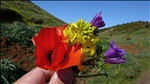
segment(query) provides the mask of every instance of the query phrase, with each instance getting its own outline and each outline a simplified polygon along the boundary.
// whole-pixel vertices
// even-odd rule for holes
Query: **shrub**
[[[1,65],[0,69],[2,70],[0,70],[1,74],[1,84],[12,84],[14,82],[24,74],[27,72],[18,67],[18,65],[11,61],[6,59],[1,59],[0,61]]]
[[[19,22],[15,22],[12,24],[2,23],[1,26],[1,35],[5,37],[9,40],[13,42],[15,42],[25,45],[30,45],[32,43],[31,40],[31,39],[36,32],[42,27],[40,26],[29,26],[23,23]]]
[[[122,71],[122,75],[123,73],[125,77],[130,78],[136,78],[140,71],[141,71],[140,67],[141,67],[138,63],[138,62],[134,56],[130,54],[127,54],[126,57],[127,62],[121,66],[123,67]]]

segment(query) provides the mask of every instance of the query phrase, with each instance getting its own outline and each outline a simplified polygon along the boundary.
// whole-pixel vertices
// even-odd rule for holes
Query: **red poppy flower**
[[[50,28],[42,28],[39,32],[39,33],[35,35],[32,39],[32,41],[35,47],[34,53],[35,57],[35,62],[37,66],[45,69],[52,70],[57,70],[73,66],[81,64],[80,63],[80,57],[82,53],[81,52],[81,45],[76,44],[71,46],[68,46],[68,45],[65,41],[64,42],[65,38],[62,31],[67,25],[63,26]]]

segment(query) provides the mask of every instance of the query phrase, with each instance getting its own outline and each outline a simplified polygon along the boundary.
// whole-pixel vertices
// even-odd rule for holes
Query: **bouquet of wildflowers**
[[[80,19],[76,22],[72,23],[62,26],[53,27],[49,28],[42,28],[34,37],[33,35],[32,41],[35,47],[34,53],[35,57],[35,62],[37,66],[47,70],[57,71],[58,70],[71,67],[69,68],[75,69],[72,71],[76,72],[75,75],[78,76],[78,73],[83,70],[84,70],[84,66],[88,65],[92,65],[92,66],[96,65],[97,62],[102,62],[106,64],[116,64],[125,63],[125,59],[123,59],[123,57],[125,54],[124,50],[117,47],[112,40],[109,43],[108,49],[105,51],[103,51],[102,50],[102,46],[98,46],[98,44],[100,41],[97,34],[96,35],[98,28],[105,26],[105,24],[101,16],[101,12],[100,12],[96,14],[90,23],[89,22],[85,22],[81,19]],[[103,56],[102,54],[104,52]]]

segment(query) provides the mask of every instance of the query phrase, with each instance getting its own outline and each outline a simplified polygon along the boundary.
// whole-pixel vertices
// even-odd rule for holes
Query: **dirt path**
[[[118,47],[123,49],[127,52],[133,54],[138,54],[146,50],[147,49],[142,46],[134,44],[117,44]]]
[[[150,84],[150,71],[148,71],[144,73],[143,76],[138,79],[135,83],[136,84]]]
[[[141,52],[146,50],[147,49],[142,46],[137,45],[133,44],[117,44],[117,46],[124,49],[124,50],[133,54],[136,54],[141,53]],[[143,72],[145,73],[139,78],[135,81],[135,84],[150,84],[150,71],[145,71],[147,72]]]

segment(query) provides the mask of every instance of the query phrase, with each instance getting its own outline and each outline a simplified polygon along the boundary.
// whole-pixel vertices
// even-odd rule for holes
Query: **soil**
[[[137,54],[146,50],[147,49],[142,46],[134,44],[117,44],[118,47],[124,49],[124,51],[125,51],[132,54]]]
[[[135,84],[150,84],[150,71],[148,71],[144,73],[143,76],[136,81],[135,80]]]
[[[116,45],[120,48],[122,48],[127,52],[128,52],[132,54],[137,54],[142,52],[146,50],[147,49],[142,46],[137,45],[133,44],[118,44]],[[143,77],[140,77],[137,81],[136,79],[135,84],[150,84],[150,71],[145,72],[142,76]]]
[[[28,71],[34,68],[35,66],[34,61],[33,63],[34,56],[32,47],[28,46],[22,46],[17,43],[11,42],[6,39],[7,38],[2,37],[0,38],[1,46],[1,59],[8,59],[20,64],[20,66],[23,70]]]

